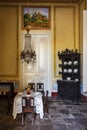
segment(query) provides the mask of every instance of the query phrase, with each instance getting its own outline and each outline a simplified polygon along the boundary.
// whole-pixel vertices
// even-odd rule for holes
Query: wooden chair
[[[34,93],[35,91],[35,83],[31,83],[33,82],[27,84],[31,86],[30,91],[31,89]]]
[[[48,105],[48,96],[49,92],[47,90],[45,95],[45,92],[42,97],[43,101],[43,109],[45,115],[45,113],[49,114]]]
[[[40,93],[44,94],[44,83],[37,83],[37,92],[42,92]]]
[[[26,124],[25,123],[25,118],[26,114],[30,114],[31,115],[30,118],[32,120],[32,124],[33,126],[36,116],[36,107],[34,105],[34,97],[22,97],[22,125]]]

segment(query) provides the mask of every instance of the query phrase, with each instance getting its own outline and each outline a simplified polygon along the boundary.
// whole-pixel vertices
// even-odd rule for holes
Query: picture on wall
[[[27,26],[29,26],[33,29],[50,29],[50,20],[51,22],[50,17],[50,7],[49,6],[45,7],[38,7],[34,6],[36,7],[26,6],[28,7],[23,6],[22,11],[22,15],[23,13],[22,18],[22,24],[23,22],[22,26],[24,26],[21,28],[26,29]]]

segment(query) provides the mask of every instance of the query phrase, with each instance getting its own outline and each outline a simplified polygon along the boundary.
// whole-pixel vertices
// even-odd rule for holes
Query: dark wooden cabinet
[[[58,51],[59,63],[60,61],[59,66],[60,70],[59,73],[60,77],[61,75],[61,80],[57,80],[58,86],[58,94],[60,98],[67,99],[75,100],[79,100],[80,96],[80,53],[78,53],[76,49],[75,53],[73,50],[70,50],[66,49],[65,51],[59,52]]]
[[[71,80],[73,81],[61,80],[57,80],[58,85],[58,89],[59,91],[58,92],[59,98],[64,99],[68,99],[74,101],[78,101],[80,98],[80,86],[79,81],[75,81]]]

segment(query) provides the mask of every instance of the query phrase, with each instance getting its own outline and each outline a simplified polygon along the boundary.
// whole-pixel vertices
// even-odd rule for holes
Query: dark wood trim
[[[27,1],[35,3],[38,2],[61,2],[68,3],[66,2],[71,3],[77,3],[81,0],[0,0],[0,3],[5,2],[7,3],[12,2],[12,3],[15,2],[13,3],[18,2],[16,3],[21,2],[21,3],[24,2],[29,2]]]

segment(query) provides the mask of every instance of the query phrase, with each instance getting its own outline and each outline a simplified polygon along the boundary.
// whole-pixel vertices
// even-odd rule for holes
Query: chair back
[[[37,92],[41,92],[43,95],[44,91],[44,83],[37,83]]]
[[[35,83],[28,83],[29,86],[31,86],[30,89],[31,90],[34,92],[35,92]]]
[[[29,97],[31,96],[28,97],[24,96],[26,97],[22,97],[22,125],[24,125],[25,119],[26,112],[27,113],[32,114],[32,116],[30,116],[30,118],[32,121],[32,126],[34,122],[36,117],[36,107],[34,105],[34,97]]]
[[[22,108],[24,109],[25,108],[29,108],[34,107],[34,97],[22,97]]]
[[[48,93],[49,95],[48,89],[45,94],[44,92],[43,99],[43,103],[46,104],[48,103]]]
[[[47,89],[46,94],[46,100],[48,103],[48,95],[49,93]]]
[[[48,97],[49,91],[47,90],[45,95],[44,93],[43,100],[43,106],[44,114],[47,113],[49,114],[48,105]]]

